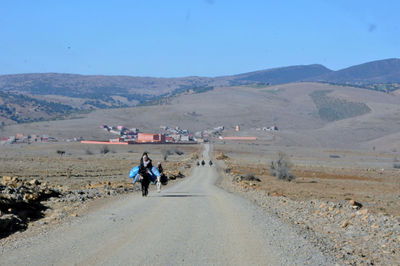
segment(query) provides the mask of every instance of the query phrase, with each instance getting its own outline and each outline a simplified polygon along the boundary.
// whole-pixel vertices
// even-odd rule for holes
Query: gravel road
[[[334,261],[325,256],[298,234],[290,226],[283,223],[277,218],[267,214],[250,201],[223,190],[214,185],[217,179],[217,170],[207,165],[195,168],[191,177],[172,187],[165,189],[160,193],[153,192],[146,198],[136,195],[130,195],[116,200],[99,209],[95,210],[84,216],[78,217],[71,223],[61,226],[31,238],[21,239],[7,246],[2,246],[0,253],[0,265],[308,265],[333,265]],[[205,161],[209,158],[210,146],[205,145],[204,156]]]

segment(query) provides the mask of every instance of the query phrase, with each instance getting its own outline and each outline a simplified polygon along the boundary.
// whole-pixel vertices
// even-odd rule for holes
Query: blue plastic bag
[[[147,170],[148,173],[150,174],[151,182],[155,183],[157,179],[157,176],[161,175],[160,174],[157,167],[153,167],[151,171]]]
[[[136,176],[139,172],[139,166],[137,166],[133,167],[130,171],[129,178],[133,178],[136,177]]]
[[[129,178],[134,178],[134,181],[132,182],[137,182],[137,181],[139,177],[139,166],[136,166],[131,169],[129,174]],[[157,179],[157,175],[158,177],[160,174],[157,167],[153,167],[151,171],[149,170],[146,171],[149,173],[151,181],[152,182],[154,183]]]

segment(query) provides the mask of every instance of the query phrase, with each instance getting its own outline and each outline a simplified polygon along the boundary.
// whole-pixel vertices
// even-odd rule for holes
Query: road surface
[[[44,234],[22,240],[11,246],[1,247],[0,265],[297,265],[328,265],[333,263],[288,226],[280,222],[278,218],[269,215],[249,201],[216,187],[217,171],[208,165],[195,168],[192,175],[174,186],[163,189],[161,193],[151,192],[147,198],[134,194],[115,201],[82,217],[77,218],[70,224],[55,228]],[[206,144],[203,157],[208,162],[210,148]]]

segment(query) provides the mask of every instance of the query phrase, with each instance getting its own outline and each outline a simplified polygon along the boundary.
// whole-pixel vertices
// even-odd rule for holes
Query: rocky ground
[[[0,156],[3,163],[0,170],[3,174],[0,178],[0,239],[25,230],[29,227],[39,227],[59,223],[67,218],[75,217],[88,208],[89,203],[99,199],[103,199],[127,193],[140,192],[140,184],[133,184],[127,176],[132,163],[125,159],[127,154],[132,155],[131,151],[127,152],[121,151],[110,156],[97,155],[75,156],[71,155],[63,158],[41,154],[35,157],[28,151],[23,155],[8,153],[4,157]],[[187,154],[175,158],[171,156],[170,160],[162,163],[170,184],[176,182],[188,174],[197,156],[196,150],[189,149]],[[157,156],[157,147],[152,147],[154,158],[158,159],[162,152]],[[151,184],[150,190],[156,189]],[[47,164],[46,170],[42,168]],[[41,173],[45,170],[46,174]]]
[[[373,212],[361,203],[353,200],[328,200],[316,198],[299,200],[275,192],[271,193],[260,185],[261,180],[255,176],[235,173],[230,172],[231,159],[224,155],[217,156],[222,169],[221,173],[224,177],[219,184],[224,188],[237,193],[253,201],[270,213],[277,216],[282,220],[295,226],[303,236],[309,239],[324,252],[335,257],[344,264],[355,265],[400,265],[400,217],[395,215]]]

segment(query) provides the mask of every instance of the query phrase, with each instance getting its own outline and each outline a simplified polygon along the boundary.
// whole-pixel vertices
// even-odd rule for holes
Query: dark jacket
[[[147,174],[147,171],[145,170],[150,170],[151,172],[153,167],[152,165],[152,161],[149,157],[148,160],[150,161],[147,165],[147,167],[144,166],[143,158],[141,158],[139,168],[139,174],[143,176],[143,175]]]

